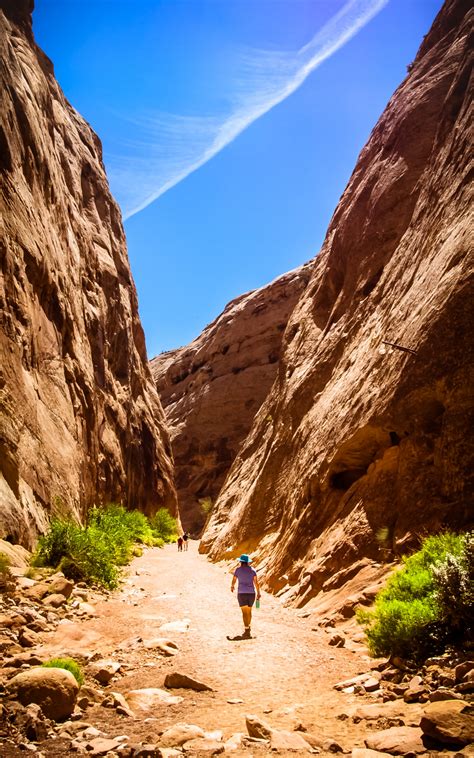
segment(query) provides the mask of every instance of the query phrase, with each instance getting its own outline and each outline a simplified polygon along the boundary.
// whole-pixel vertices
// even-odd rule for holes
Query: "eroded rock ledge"
[[[292,315],[286,328],[278,377],[230,471],[200,546],[215,560],[257,550],[268,586],[296,604],[328,604],[327,583],[335,574],[343,584],[352,565],[363,557],[377,562],[390,559],[417,542],[419,536],[446,526],[465,527],[473,521],[472,444],[473,309],[472,262],[469,253],[472,224],[472,183],[468,182],[472,141],[471,89],[473,12],[469,2],[447,0],[424,41],[408,75],[390,101],[359,158],[353,174],[330,223],[323,249],[314,264],[310,281]],[[398,344],[409,351],[384,345],[384,340]]]
[[[267,394],[277,374],[281,343],[288,319],[309,278],[309,264],[279,277],[267,286],[242,296],[229,303],[221,315],[212,323],[188,346],[159,355],[151,361],[152,371],[170,427],[176,470],[176,479],[182,524],[193,533],[199,534],[207,516],[199,504],[201,500],[209,498],[214,502],[242,441],[247,434],[257,411]]]
[[[169,444],[162,409],[148,369],[144,335],[138,316],[136,291],[132,280],[119,208],[110,195],[97,136],[66,100],[54,77],[52,64],[34,43],[31,27],[32,2],[25,0],[0,0],[1,109],[0,119],[0,215],[2,276],[0,294],[0,536],[29,547],[54,509],[82,516],[92,503],[115,500],[151,513],[164,504],[177,513]]]

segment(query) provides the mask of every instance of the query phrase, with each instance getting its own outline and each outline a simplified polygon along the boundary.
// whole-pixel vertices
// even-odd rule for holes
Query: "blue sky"
[[[149,356],[192,341],[234,296],[263,285],[316,255],[331,216],[354,167],[358,155],[383,108],[400,82],[441,5],[441,0],[35,0],[34,25],[36,39],[55,64],[56,75],[69,100],[91,124],[102,140],[106,166],[113,193],[122,207],[132,269],[138,291]]]

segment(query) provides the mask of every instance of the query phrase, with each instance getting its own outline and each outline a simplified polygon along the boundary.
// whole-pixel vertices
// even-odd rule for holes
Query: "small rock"
[[[160,748],[154,745],[150,744],[146,745],[147,744],[136,747],[133,751],[133,758],[162,758],[163,754]]]
[[[145,711],[152,710],[159,704],[173,705],[182,702],[183,698],[179,696],[172,696],[165,690],[157,688],[145,688],[143,689],[130,691],[126,695],[128,703],[132,710],[141,710]]]
[[[121,664],[112,660],[101,660],[88,665],[92,676],[92,677],[102,684],[108,684],[115,674],[119,672],[121,668]]]
[[[178,651],[178,646],[172,641],[165,638],[155,638],[157,639],[145,640],[143,643],[144,647],[149,650],[156,650],[162,654],[169,657],[176,655]]]
[[[22,647],[33,647],[41,642],[41,637],[35,632],[26,628],[22,629],[19,635],[19,642]]]
[[[67,598],[63,594],[57,593],[55,594],[51,594],[46,596],[42,601],[44,606],[54,608],[58,608],[63,605],[67,602]]]
[[[28,588],[24,591],[24,595],[29,599],[39,602],[48,594],[49,590],[49,585],[43,582],[39,582]]]
[[[445,688],[446,689],[440,688],[429,694],[428,698],[430,702],[437,702],[445,700],[453,700],[457,699],[462,700],[463,698],[461,694],[451,689]]]
[[[301,733],[282,730],[272,730],[270,740],[270,746],[272,750],[291,751],[308,751],[312,747],[308,741],[303,737]]]
[[[344,647],[346,641],[344,636],[341,634],[336,633],[332,635],[328,641],[328,644],[332,646],[339,647]]]
[[[173,672],[166,675],[164,682],[164,686],[168,688],[178,688],[191,689],[195,691],[212,691],[211,687],[182,673],[177,672]]]
[[[469,672],[474,670],[474,661],[464,661],[456,666],[454,670],[455,679],[456,683],[461,683],[464,679],[464,678]]]
[[[242,699],[238,698],[231,698],[227,700],[227,703],[232,704],[242,704],[244,701]]]
[[[121,746],[121,741],[120,743],[117,739],[113,739],[101,737],[98,737],[85,744],[86,749],[89,753],[89,755],[96,756],[101,756],[106,755],[110,752],[115,750]]]
[[[50,586],[50,592],[53,594],[61,594],[67,599],[70,597],[74,588],[74,582],[67,579],[63,576],[57,576],[52,582]]]
[[[252,715],[246,715],[245,718],[248,735],[258,739],[269,740],[273,731],[272,727],[265,722],[261,720],[258,716]]]
[[[160,739],[160,744],[162,744],[166,747],[177,747],[183,745],[184,743],[197,738],[203,738],[205,735],[204,730],[198,726],[184,723],[179,723],[164,731]]]
[[[374,677],[369,677],[369,678],[365,680],[362,684],[363,687],[366,692],[372,692],[378,690],[380,686],[380,683],[378,679]]]
[[[205,754],[214,755],[218,755],[224,752],[224,744],[221,743],[215,740],[210,740],[206,738],[197,738],[184,743],[183,748],[185,752],[189,751],[192,755],[195,751],[199,755]]]
[[[226,740],[224,744],[225,752],[232,752],[239,749],[241,747],[244,734],[242,733],[234,733]]]
[[[190,623],[190,619],[184,619],[176,621],[165,623],[160,627],[160,631],[186,633],[189,629]]]

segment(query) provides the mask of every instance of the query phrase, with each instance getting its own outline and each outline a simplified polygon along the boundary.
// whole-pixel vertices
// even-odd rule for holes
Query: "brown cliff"
[[[472,166],[472,5],[461,0],[448,0],[427,35],[405,81],[394,94],[364,149],[332,219],[310,281],[286,328],[278,377],[230,471],[200,547],[214,559],[255,551],[266,571],[266,584],[293,602],[331,608],[331,594],[361,570],[358,591],[363,591],[371,581],[370,565],[390,559],[417,542],[419,536],[446,526],[461,527],[473,523],[472,437],[473,421],[473,325],[472,248]],[[409,350],[385,346],[384,341],[394,342]]]
[[[115,500],[151,513],[162,504],[177,512],[169,445],[163,414],[148,368],[143,331],[138,317],[136,293],[130,271],[120,212],[110,194],[102,161],[100,139],[68,103],[54,78],[52,63],[35,45],[31,29],[32,2],[25,0],[0,0],[1,111],[0,120],[0,251],[1,255],[0,408],[0,536],[30,546],[52,512],[64,509],[82,518],[90,504]]]
[[[200,533],[207,516],[199,502],[209,498],[214,503],[242,441],[248,433],[255,415],[266,396],[276,376],[282,336],[291,312],[308,281],[309,269],[307,265],[280,277],[267,286],[238,298],[227,305],[223,313],[188,346],[158,356],[151,361],[152,371],[170,427],[176,470],[176,481],[182,525],[193,533]]]

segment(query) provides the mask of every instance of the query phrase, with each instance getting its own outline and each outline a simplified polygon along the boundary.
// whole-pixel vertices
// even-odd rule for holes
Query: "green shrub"
[[[434,594],[440,611],[441,620],[467,637],[472,636],[474,627],[474,532],[465,536],[462,551],[460,555],[447,554],[444,559],[433,567]]]
[[[73,675],[80,686],[84,683],[84,677],[80,666],[74,659],[70,658],[54,658],[42,664],[43,667],[52,668],[59,668],[67,670]]]
[[[403,560],[404,566],[390,577],[385,588],[378,594],[372,610],[359,610],[356,616],[365,629],[370,651],[376,656],[395,655],[415,659],[420,659],[443,648],[452,639],[455,628],[459,627],[460,607],[456,606],[455,617],[449,616],[454,610],[453,602],[448,609],[448,598],[459,575],[458,569],[467,563],[463,557],[467,536],[444,533],[426,539],[418,552]],[[471,596],[467,585],[460,605],[463,609]]]
[[[12,575],[10,569],[10,561],[9,557],[5,554],[0,552],[0,590],[4,591],[8,591],[9,587],[12,580]]]
[[[151,525],[153,532],[153,536],[156,538],[160,538],[166,543],[177,541],[178,527],[177,521],[169,512],[166,508],[160,508],[157,512],[150,520]]]
[[[111,589],[117,586],[119,575],[118,567],[126,564],[134,557],[134,543],[155,544],[155,535],[147,519],[142,513],[135,511],[127,511],[123,506],[112,504],[105,507],[96,507],[90,510],[86,527],[81,527],[71,520],[53,518],[48,532],[40,538],[37,550],[33,559],[33,565],[59,567],[67,577],[77,581],[96,582]]]

